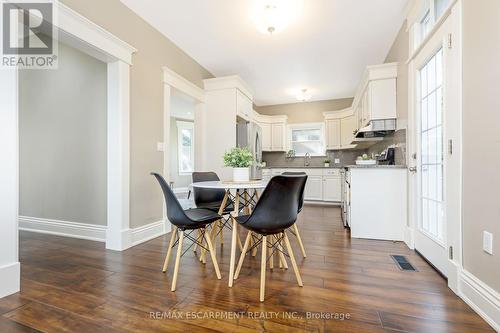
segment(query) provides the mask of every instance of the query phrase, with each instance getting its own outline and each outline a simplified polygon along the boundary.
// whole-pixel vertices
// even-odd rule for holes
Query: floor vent
[[[399,255],[391,255],[392,260],[393,259],[400,269],[400,270],[407,271],[412,271],[416,272],[417,271],[413,266],[407,259],[405,256]]]

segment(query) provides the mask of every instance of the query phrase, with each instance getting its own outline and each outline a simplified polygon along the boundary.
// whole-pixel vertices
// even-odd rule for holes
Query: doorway
[[[196,101],[173,88],[170,104],[170,143],[165,153],[168,157],[170,165],[169,174],[169,180],[175,194],[180,198],[187,198],[189,191],[189,186],[192,181],[192,174],[195,164],[195,119]]]

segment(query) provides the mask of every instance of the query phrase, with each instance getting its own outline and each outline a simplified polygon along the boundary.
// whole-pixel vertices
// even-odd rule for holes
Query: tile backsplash
[[[327,156],[317,157],[311,157],[310,166],[317,167],[324,165],[324,160],[327,158],[331,160],[330,166],[336,166],[351,165],[355,163],[356,157],[368,151],[364,150],[338,150],[336,151],[328,151]],[[304,167],[304,157],[296,157],[288,159],[286,157],[286,153],[282,152],[263,152],[263,161],[265,161],[268,167]],[[334,163],[335,159],[339,159],[340,163],[336,164]]]
[[[383,140],[376,144],[372,146],[368,149],[368,154],[378,154],[390,146],[395,146],[395,165],[407,165],[406,156],[406,129],[402,129],[396,131],[393,133],[386,136]]]
[[[395,146],[395,165],[406,165],[406,129],[402,129],[388,135],[381,141],[375,144],[367,149],[341,150],[328,151],[327,156],[317,157],[311,157],[310,166],[317,167],[324,165],[324,161],[327,157],[331,161],[330,166],[336,166],[351,165],[355,163],[357,157],[365,153],[369,155],[378,154],[390,146]],[[304,157],[286,158],[286,153],[282,152],[263,152],[263,161],[265,161],[268,167],[304,167]],[[335,159],[339,159],[340,163],[334,164]]]

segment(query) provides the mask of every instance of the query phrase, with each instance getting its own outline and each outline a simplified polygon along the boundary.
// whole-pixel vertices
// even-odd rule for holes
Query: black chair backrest
[[[175,225],[179,227],[189,225],[190,221],[184,212],[184,211],[177,198],[170,187],[165,180],[160,174],[156,173],[151,173],[158,181],[163,192],[166,204],[167,212],[167,216],[170,222]]]
[[[274,233],[279,232],[293,225],[297,218],[299,201],[301,193],[307,179],[307,175],[295,176],[286,176],[280,175],[272,178],[267,185],[248,220],[244,223],[255,229],[263,231],[263,233]]]
[[[302,210],[304,202],[304,196],[305,184],[304,182],[304,187],[302,188],[299,203],[299,207],[298,212],[300,212]],[[295,176],[303,176],[307,174],[304,172],[294,172],[286,171],[288,172],[283,172],[282,175]]]
[[[221,189],[193,188],[194,198],[195,203],[197,207],[203,207],[203,203],[207,203],[222,202],[225,195],[225,190]],[[193,183],[197,182],[212,181],[218,181],[220,180],[218,176],[215,172],[193,172],[192,177]]]

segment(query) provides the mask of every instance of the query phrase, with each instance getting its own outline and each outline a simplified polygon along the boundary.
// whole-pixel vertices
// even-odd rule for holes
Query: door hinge
[[[453,140],[451,139],[449,139],[448,144],[448,149],[449,155],[452,155],[453,153]]]
[[[452,35],[450,32],[447,37],[447,45],[448,49],[452,49]]]
[[[449,248],[449,259],[452,260],[453,260],[453,248],[451,245]]]

